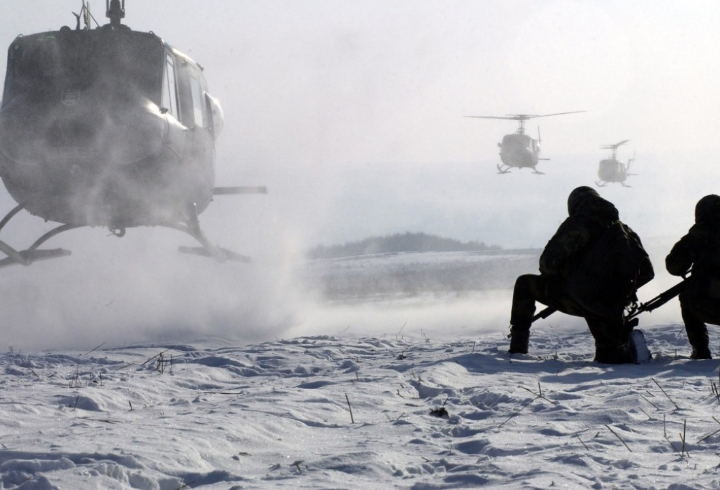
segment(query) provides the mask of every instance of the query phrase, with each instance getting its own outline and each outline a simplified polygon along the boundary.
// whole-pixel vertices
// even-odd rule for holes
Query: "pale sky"
[[[272,194],[223,202],[207,211],[208,226],[223,227],[226,212],[235,215],[244,230],[267,229],[305,246],[364,238],[369,235],[419,230],[465,240],[479,240],[506,246],[542,246],[564,216],[565,197],[572,188],[597,181],[597,162],[607,155],[598,146],[630,139],[618,156],[624,160],[637,151],[636,176],[628,181],[634,188],[609,187],[600,191],[617,205],[630,224],[651,234],[663,234],[669,210],[677,211],[683,230],[697,198],[717,190],[717,135],[720,122],[718,1],[592,1],[588,0],[506,1],[350,1],[126,0],[126,24],[136,30],[153,31],[203,65],[211,93],[222,102],[227,123],[218,144],[218,185],[266,184]],[[588,111],[527,122],[527,131],[534,136],[541,124],[545,176],[532,175],[526,170],[496,176],[497,142],[517,126],[511,121],[469,119],[464,116]],[[5,0],[0,31],[6,46],[15,36],[72,25],[79,0]],[[95,17],[104,24],[104,2],[90,1]]]
[[[705,194],[719,192],[718,151],[720,1],[507,0],[497,1],[126,0],[126,24],[138,31],[153,31],[203,65],[211,93],[223,104],[226,125],[217,145],[217,185],[268,185],[267,196],[218,197],[199,218],[210,241],[254,258],[255,264],[222,264],[177,254],[177,245],[194,245],[189,237],[159,228],[131,229],[123,239],[97,228],[77,230],[53,238],[46,247],[72,249],[72,256],[23,268],[2,269],[0,303],[5,318],[3,342],[17,347],[117,345],[140,338],[175,338],[178,334],[241,335],[247,340],[270,338],[289,326],[314,323],[298,302],[298,286],[292,273],[309,247],[410,231],[512,247],[542,247],[566,216],[566,197],[576,185],[594,185],[599,161],[608,155],[600,146],[628,139],[617,155],[624,160],[637,153],[629,189],[614,184],[598,191],[618,206],[622,219],[641,235],[660,273],[664,254],[692,223],[694,203]],[[512,121],[469,119],[465,115],[543,114],[579,110],[588,112],[528,121],[527,131],[534,136],[541,124],[544,176],[524,170],[497,176],[498,142],[516,127]],[[8,47],[15,36],[72,26],[81,0],[2,0],[0,43]],[[21,213],[0,233],[0,238],[21,249],[55,225]],[[4,215],[15,203],[0,187],[0,211]],[[468,322],[488,321],[497,329],[496,318],[483,309]],[[91,0],[91,11],[104,24],[104,1]],[[658,291],[673,281],[662,276],[648,287]]]

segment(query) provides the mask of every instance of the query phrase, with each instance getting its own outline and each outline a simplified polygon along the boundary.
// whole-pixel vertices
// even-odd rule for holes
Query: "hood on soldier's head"
[[[695,210],[695,222],[698,223],[708,220],[720,220],[720,196],[714,194],[710,194],[700,199],[696,205]]]
[[[613,221],[619,219],[618,212],[614,205],[600,196],[593,188],[586,186],[582,186],[573,190],[570,194],[568,200],[568,212],[570,216],[582,214],[589,216],[602,221]]]
[[[588,201],[594,198],[600,198],[599,194],[592,188],[587,186],[581,186],[573,190],[569,195],[567,204],[568,206],[568,214],[571,216],[577,214],[585,206]]]

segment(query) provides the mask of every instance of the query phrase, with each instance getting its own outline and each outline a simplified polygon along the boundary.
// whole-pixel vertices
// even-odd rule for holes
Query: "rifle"
[[[684,280],[652,299],[644,303],[634,304],[624,319],[626,323],[632,320],[644,312],[650,312],[660,307],[684,291],[687,287],[687,279]],[[547,307],[532,317],[531,324],[540,319],[544,319],[557,311],[554,307]]]
[[[557,311],[555,308],[551,307],[546,307],[546,308],[540,311],[540,312],[533,316],[532,321],[531,319],[531,324],[540,319],[544,319],[546,318]]]
[[[531,321],[531,325],[536,321],[542,318],[542,319],[546,318],[558,310],[552,307],[546,307],[546,308],[542,310],[538,313],[534,315]],[[507,335],[507,338],[511,338],[512,334],[511,333]],[[512,329],[512,325],[510,325],[509,328]]]
[[[625,318],[626,322],[635,318],[645,311],[650,312],[660,307],[684,291],[687,287],[687,279],[684,280],[647,302],[632,307]]]

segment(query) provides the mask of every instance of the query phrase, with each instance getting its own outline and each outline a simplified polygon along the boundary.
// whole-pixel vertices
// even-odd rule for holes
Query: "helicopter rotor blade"
[[[514,120],[518,120],[518,118],[516,117],[512,117],[492,116],[465,116],[463,117],[472,118],[476,118],[493,119]]]
[[[537,117],[544,117],[560,115],[571,114],[579,113],[583,113],[588,112],[583,110],[581,111],[573,111],[557,113],[534,116]]]
[[[539,115],[515,114],[509,114],[505,116],[463,116],[466,117],[474,118],[497,119],[507,120],[524,121],[538,117],[546,117]]]
[[[507,116],[512,116],[518,118],[518,119],[522,118],[524,120],[535,118],[546,117],[561,115],[569,114],[582,113],[587,112],[583,110],[584,111],[574,111],[557,113],[538,115],[529,115],[523,114],[513,115],[509,115]]]
[[[583,113],[587,111],[572,111],[570,112],[565,112],[549,114],[540,115],[520,114],[508,114],[505,116],[463,116],[466,117],[475,118],[496,119],[513,120],[520,121],[524,121],[535,118],[569,114],[579,113]]]
[[[612,150],[616,149],[620,146],[625,144],[631,140],[624,140],[620,142],[615,144],[604,145],[599,148],[604,149],[612,149]]]

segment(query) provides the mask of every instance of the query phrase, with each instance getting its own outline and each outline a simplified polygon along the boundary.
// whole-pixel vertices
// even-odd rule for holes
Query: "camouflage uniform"
[[[544,249],[539,262],[540,275],[525,275],[518,277],[514,290],[511,317],[511,339],[510,352],[526,353],[530,329],[536,301],[573,316],[584,317],[595,340],[597,361],[608,363],[634,362],[634,351],[629,340],[632,327],[628,327],[623,320],[624,305],[619,305],[616,314],[602,317],[585,309],[572,299],[567,290],[567,281],[575,270],[584,250],[598,239],[606,225],[619,219],[616,207],[600,197],[594,189],[587,187],[579,187],[572,192],[568,200],[569,217],[564,221]],[[638,282],[638,288],[653,278],[654,274],[649,260],[643,265]],[[629,232],[639,240],[629,227]]]
[[[695,211],[695,223],[686,235],[677,242],[666,259],[666,268],[671,275],[685,276],[692,266],[692,273],[686,289],[679,295],[681,310],[689,342],[693,350],[691,357],[697,359],[711,359],[708,334],[706,323],[720,325],[720,197],[716,195],[707,195],[697,203]]]

